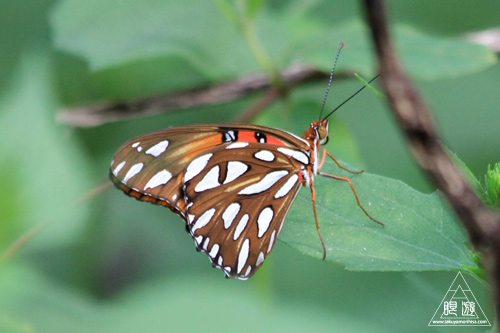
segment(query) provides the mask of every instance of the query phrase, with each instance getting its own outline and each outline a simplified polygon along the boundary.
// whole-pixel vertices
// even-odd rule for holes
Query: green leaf
[[[451,78],[478,72],[496,63],[497,58],[494,52],[487,47],[456,38],[446,38],[429,35],[407,26],[401,25],[396,25],[395,29],[395,35],[397,42],[403,61],[412,75],[421,79],[432,80],[447,78]]]
[[[495,53],[485,47],[461,39],[440,37],[430,35],[410,27],[395,23],[392,27],[396,40],[397,47],[402,57],[404,64],[411,75],[419,79],[432,80],[455,77],[481,71],[497,62]],[[335,53],[334,48],[340,41],[345,43],[338,65],[339,69],[350,69],[359,71],[368,76],[374,75],[373,68],[375,68],[372,42],[369,39],[369,32],[362,21],[357,19],[334,26],[327,24],[316,32],[314,38],[308,34],[297,32],[302,40],[299,47],[294,48],[292,56],[300,61],[314,65],[327,72],[331,69]]]
[[[465,245],[467,238],[463,229],[442,201],[437,193],[423,194],[412,189],[402,182],[366,173],[358,175],[349,175],[332,168],[333,162],[327,162],[325,168],[337,174],[350,177],[364,206],[372,216],[385,224],[383,227],[370,220],[357,205],[353,193],[347,183],[317,176],[315,182],[319,223],[328,253],[326,261],[342,263],[350,270],[380,271],[441,270],[455,270],[465,266],[476,266],[469,256],[469,250]],[[321,259],[323,255],[322,247],[316,230],[312,210],[309,190],[302,190],[291,211],[280,239],[289,245],[308,255]]]
[[[244,20],[229,1],[213,1],[193,0],[182,2],[151,0],[147,4],[136,0],[83,1],[73,0],[63,0],[55,6],[51,20],[55,45],[61,49],[83,57],[88,61],[92,69],[99,70],[127,63],[160,57],[170,57],[187,61],[193,69],[211,80],[219,80],[240,75],[245,72],[258,70],[258,65],[238,30],[242,23],[235,20]],[[259,42],[277,67],[284,67],[294,63],[310,64],[329,72],[335,55],[335,49],[340,41],[346,44],[338,67],[359,71],[366,75],[373,75],[374,61],[373,46],[361,17],[341,21],[333,26],[331,20],[318,20],[318,10],[324,10],[319,4],[306,7],[287,2],[278,10],[269,10],[272,6],[257,0],[248,2],[248,17],[254,17]],[[456,38],[432,36],[414,28],[395,23],[392,27],[397,41],[397,46],[410,73],[420,79],[432,80],[445,77],[454,77],[479,71],[497,62],[495,53],[485,47]]]
[[[154,0],[146,2],[131,0],[113,0],[104,2],[96,0],[82,2],[77,0],[66,0],[58,3],[51,17],[55,45],[59,48],[84,57],[89,63],[92,69],[99,70],[133,61],[165,56],[184,59],[189,62],[191,66],[211,79],[219,79],[238,72],[257,68],[246,46],[234,27],[225,17],[213,1],[193,0],[185,2]]]
[[[386,98],[384,94],[375,89],[369,82],[362,78],[359,74],[355,73],[354,72],[354,76],[367,88],[380,98],[381,98],[385,99]],[[374,79],[378,77],[374,77],[371,81],[376,80]]]
[[[492,168],[488,164],[488,169],[485,178],[485,191],[490,205],[498,209],[500,206],[500,163],[496,163]]]

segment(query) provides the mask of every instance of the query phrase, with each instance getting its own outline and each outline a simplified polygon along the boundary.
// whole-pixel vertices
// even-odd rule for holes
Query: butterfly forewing
[[[167,206],[185,218],[185,204],[183,199],[182,184],[183,172],[186,166],[190,162],[201,152],[214,146],[220,144],[222,135],[215,131],[211,130],[195,132],[182,130],[175,128],[141,136],[129,141],[120,148],[116,154],[111,165],[110,174],[113,181],[118,187],[128,194],[138,199]]]
[[[304,165],[290,156],[279,151],[279,146],[257,143],[245,145],[238,143],[233,143],[220,146],[206,152],[202,157],[203,169],[195,175],[185,175],[185,195],[187,207],[187,220],[190,231],[199,249],[207,253],[215,266],[223,269],[228,276],[244,279],[253,275],[260,267],[268,254],[272,249],[279,234],[289,209],[301,186],[300,178],[298,172]],[[297,154],[302,154],[305,159],[307,154],[293,150]]]

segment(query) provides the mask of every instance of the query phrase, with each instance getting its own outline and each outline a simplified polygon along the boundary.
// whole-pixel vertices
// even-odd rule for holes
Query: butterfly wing
[[[310,162],[306,152],[310,147],[306,141],[287,132],[271,128],[252,125],[193,125],[173,128],[141,136],[129,141],[118,150],[111,164],[110,177],[114,184],[127,194],[140,200],[166,206],[185,219],[198,248],[208,254],[214,266],[224,269],[227,276],[245,279],[254,274],[273,247],[288,212],[301,186],[300,171]]]
[[[207,253],[215,267],[222,268],[227,276],[246,279],[253,275],[261,266],[266,257],[270,253],[281,230],[288,212],[302,184],[300,170],[306,166],[297,159],[308,160],[307,155],[300,151],[273,145],[257,143],[234,143],[219,146],[205,152],[188,166],[184,178],[184,187],[188,228],[199,249]]]

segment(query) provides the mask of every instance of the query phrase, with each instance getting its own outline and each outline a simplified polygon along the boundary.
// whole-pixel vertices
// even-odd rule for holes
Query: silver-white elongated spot
[[[249,273],[250,274],[252,267],[253,266],[248,266],[246,271],[244,275],[245,278],[248,277]]]
[[[243,148],[249,145],[249,143],[247,142],[236,142],[229,144],[226,148],[226,149],[230,149]]]
[[[209,253],[209,256],[213,259],[215,258],[219,251],[219,244],[214,244],[211,249]]]
[[[224,228],[227,229],[230,227],[234,219],[239,212],[241,208],[241,204],[237,203],[232,203],[227,207],[222,216],[222,218],[224,222]]]
[[[293,174],[286,182],[276,193],[274,196],[274,199],[278,199],[288,194],[293,187],[294,187],[297,182],[299,177],[298,176],[297,174]]]
[[[158,186],[166,184],[172,178],[172,174],[168,171],[164,169],[155,174],[148,182],[144,188],[145,191],[149,188],[153,189],[154,188]]]
[[[288,174],[289,172],[285,170],[278,170],[269,173],[262,179],[258,182],[254,184],[250,185],[238,192],[239,195],[251,195],[263,192],[267,190],[273,186],[277,182],[282,178]]]
[[[126,163],[126,161],[121,161],[123,162],[119,163],[113,171],[113,173],[116,177],[118,174]]]
[[[217,262],[218,266],[222,267],[223,263],[223,259],[222,255],[220,256],[219,257]]]
[[[167,148],[169,144],[169,142],[168,140],[164,140],[149,148],[145,153],[151,155],[155,157],[157,157],[163,153],[164,153]]]
[[[256,262],[256,266],[258,266],[264,261],[265,257],[264,258],[264,253],[261,251],[259,254],[259,255]]]
[[[263,161],[270,162],[274,161],[275,157],[273,153],[271,151],[267,150],[261,150],[257,152],[254,155],[255,158],[260,160]]]
[[[286,155],[291,156],[291,157],[305,165],[308,165],[309,163],[309,159],[307,155],[300,151],[294,150],[287,148],[281,147],[277,149],[279,151]]]
[[[206,237],[208,238],[205,238],[205,240],[203,244],[203,250],[206,252],[208,250],[208,246],[210,242],[210,237]]]
[[[144,163],[137,163],[132,166],[127,173],[124,178],[123,181],[126,182],[133,177],[139,173],[142,169],[144,165]]]
[[[195,241],[198,246],[200,246],[202,241],[203,241],[203,236],[200,235],[200,236],[195,237]]]
[[[191,233],[194,234],[196,230],[197,230],[207,225],[210,221],[215,213],[215,208],[213,208],[208,210],[199,217],[198,218],[191,229]]]
[[[213,155],[211,152],[210,154],[206,154],[195,159],[188,165],[184,176],[183,182],[186,183],[199,174],[206,166],[208,162],[211,158]]]
[[[223,182],[223,184],[226,184],[236,179],[246,172],[248,170],[248,166],[245,164],[241,162],[237,161],[229,161],[227,165],[227,173],[226,178]]]
[[[246,238],[248,239],[245,239],[241,247],[238,257],[237,274],[240,274],[248,259],[249,255],[250,243],[250,239]]]
[[[233,239],[236,241],[240,236],[243,231],[246,227],[249,220],[249,216],[248,214],[244,214],[242,218],[240,220],[238,224],[235,229],[234,236],[233,234]]]
[[[194,192],[200,192],[220,186],[220,184],[218,180],[219,179],[219,175],[220,167],[217,165],[212,168],[196,186],[194,190],[196,191]]]
[[[276,232],[276,230],[272,230],[274,231],[272,232],[270,241],[267,251],[268,254],[272,249],[274,244]]]
[[[260,213],[257,220],[258,228],[258,238],[263,238],[261,237],[265,234],[269,227],[274,215],[274,212],[272,208],[268,206],[263,209]]]

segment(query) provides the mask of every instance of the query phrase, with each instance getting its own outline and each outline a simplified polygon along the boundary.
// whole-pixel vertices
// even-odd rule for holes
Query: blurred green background
[[[310,258],[279,242],[261,270],[249,281],[226,280],[220,270],[212,269],[205,255],[196,253],[192,239],[185,231],[184,222],[165,208],[138,202],[113,189],[84,200],[84,195],[106,180],[109,164],[116,149],[127,140],[139,134],[183,124],[231,121],[259,99],[259,95],[221,105],[119,122],[91,128],[74,128],[56,121],[56,114],[66,107],[90,104],[103,100],[129,99],[216,83],[263,71],[241,31],[241,17],[223,9],[232,8],[226,1],[110,0],[42,0],[30,1],[0,0],[0,251],[0,332],[59,332],[214,331],[411,331],[453,331],[457,328],[426,327],[457,272],[354,272],[337,265]],[[465,2],[447,0],[410,2],[391,1],[391,16],[401,54],[408,69],[434,111],[447,145],[481,178],[489,165],[499,161],[500,88],[500,67],[496,53],[463,40],[464,33],[500,26],[500,3],[491,1]],[[339,42],[346,42],[337,72],[353,70],[368,78],[377,71],[358,2],[337,1],[296,1],[253,1],[250,10],[259,42],[277,70],[298,63],[314,65],[328,73]],[[332,131],[330,149],[337,157],[369,172],[398,179],[425,193],[434,191],[410,159],[405,143],[382,100],[370,92],[363,92],[333,116],[337,133]],[[317,117],[327,81],[301,86],[293,91],[288,101],[276,102],[253,121],[300,133]],[[361,86],[356,78],[335,80],[327,106],[332,109]],[[494,319],[487,286],[471,276],[464,276],[491,323]],[[488,332],[489,328],[475,327],[468,330]]]

